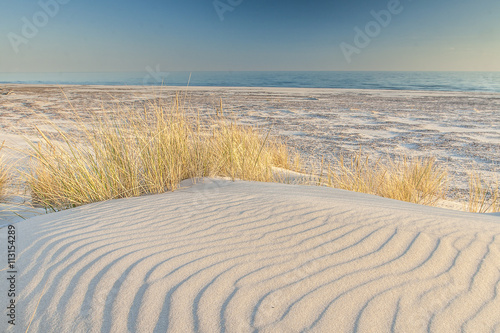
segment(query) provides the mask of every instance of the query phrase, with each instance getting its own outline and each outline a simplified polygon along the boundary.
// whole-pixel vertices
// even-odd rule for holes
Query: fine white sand
[[[8,325],[6,315],[0,321],[0,332],[24,332],[32,319],[29,332],[382,332],[500,332],[500,216],[474,214],[416,205],[368,195],[321,187],[206,179],[193,185],[185,181],[181,190],[164,194],[97,203],[57,213],[35,217],[15,224],[17,237],[16,326]],[[7,286],[4,267],[0,293],[6,307]],[[2,244],[1,256],[2,268],[7,264],[6,249]],[[0,231],[3,245],[7,233],[4,227]]]

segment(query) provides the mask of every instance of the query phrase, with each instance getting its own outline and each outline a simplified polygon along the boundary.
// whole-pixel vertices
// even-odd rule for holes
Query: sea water
[[[170,72],[160,71],[149,67],[141,72],[73,73],[0,73],[0,83],[50,84],[105,85],[139,85],[194,86],[258,87],[287,87],[320,88],[371,89],[448,91],[465,91],[500,92],[500,72],[388,72],[366,71],[243,71],[193,72]]]

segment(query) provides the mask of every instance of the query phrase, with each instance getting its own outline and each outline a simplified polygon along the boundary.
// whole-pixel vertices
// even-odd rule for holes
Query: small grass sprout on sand
[[[472,172],[469,177],[469,198],[466,209],[467,211],[477,213],[500,212],[500,186],[499,182],[487,184],[478,172]]]
[[[0,156],[0,201],[4,200],[7,194],[7,190],[9,183],[9,168],[6,164],[1,155]],[[3,142],[0,146],[0,152],[5,146],[5,142]]]

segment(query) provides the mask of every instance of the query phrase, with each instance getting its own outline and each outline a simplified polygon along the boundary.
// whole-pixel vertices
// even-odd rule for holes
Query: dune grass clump
[[[296,154],[292,156],[289,148],[282,143],[269,137],[269,133],[264,136],[259,133],[258,129],[250,127],[239,126],[233,122],[229,123],[219,122],[219,125],[212,130],[210,139],[208,140],[209,154],[209,161],[216,161],[212,166],[212,173],[222,176],[230,177],[232,179],[239,179],[259,181],[275,181],[280,179],[274,177],[272,167],[280,167],[286,169],[300,170],[300,157]]]
[[[343,157],[339,158],[336,170],[329,168],[327,184],[333,187],[353,191],[377,195],[388,198],[420,204],[429,205],[435,205],[439,199],[444,198],[446,192],[447,172],[437,165],[434,158],[412,158],[404,157],[392,160],[382,164],[380,160],[372,163],[368,157],[360,153],[349,159]]]
[[[4,161],[0,155],[0,201],[4,200],[6,196],[9,183],[9,169],[5,162]],[[4,144],[3,142],[0,146],[0,151],[4,148]]]
[[[470,174],[469,183],[469,196],[466,208],[467,211],[477,213],[485,213],[489,212],[492,213],[496,212],[500,212],[500,185],[498,182],[495,184],[487,184],[483,179],[480,174],[475,172]]]
[[[39,129],[40,143],[31,143],[31,171],[25,174],[34,202],[52,210],[59,210],[97,201],[175,190],[183,179],[211,176],[224,176],[236,179],[262,181],[275,181],[271,168],[275,166],[289,168],[296,164],[286,146],[252,128],[239,125],[221,116],[213,117],[207,123],[201,124],[199,117],[189,118],[176,97],[170,108],[158,103],[146,105],[143,110],[117,110],[113,116],[95,116],[90,124],[77,120],[78,134],[71,135],[58,128],[51,134]]]

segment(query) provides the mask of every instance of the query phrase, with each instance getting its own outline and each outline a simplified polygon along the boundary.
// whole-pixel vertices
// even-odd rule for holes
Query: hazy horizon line
[[[190,72],[194,73],[195,72],[416,72],[440,72],[444,73],[459,72],[496,73],[500,73],[500,71],[495,70],[487,71],[465,70],[162,70],[162,72],[178,72],[176,73],[184,72],[188,73]],[[17,73],[21,74],[32,73],[99,73],[138,73],[145,72],[145,70],[125,70],[121,71],[54,71],[32,71],[22,72],[18,71],[8,72],[0,72],[0,74],[13,74]]]

